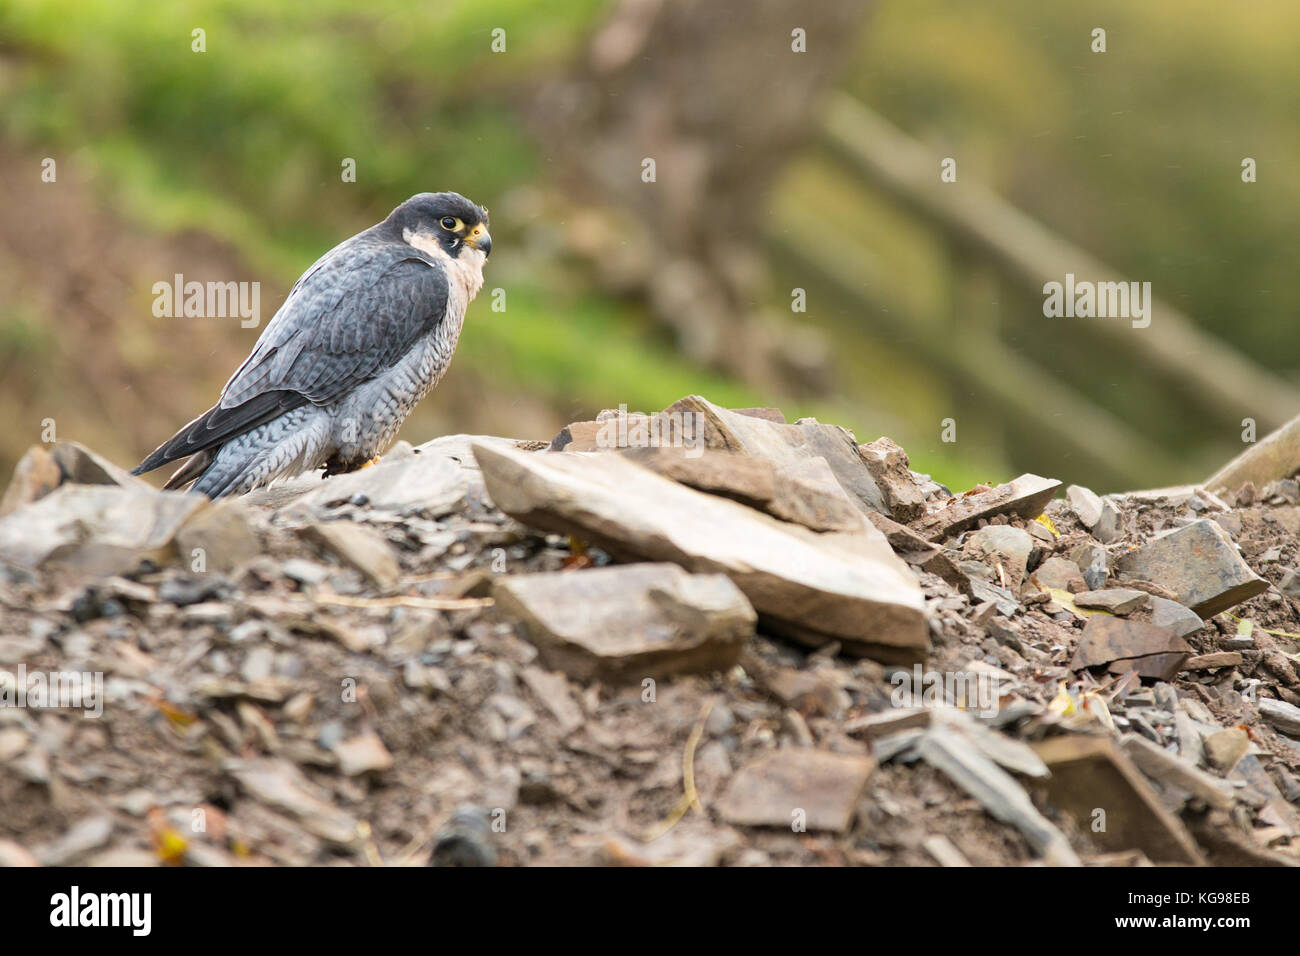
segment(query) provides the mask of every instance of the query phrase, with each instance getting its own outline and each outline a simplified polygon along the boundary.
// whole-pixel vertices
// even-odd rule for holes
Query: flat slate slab
[[[809,459],[798,466],[789,465],[779,468],[767,460],[719,450],[695,451],[670,447],[629,448],[622,453],[638,464],[687,486],[741,502],[778,518],[800,524],[815,531],[859,531],[866,519],[861,509],[840,486],[825,459],[818,457]]]
[[[121,487],[109,484],[64,484],[35,502],[0,519],[0,560],[30,568],[46,567],[56,564],[93,573],[112,573],[133,569],[142,559],[149,558],[162,563],[171,558],[173,535],[193,514],[209,505],[205,497],[190,493],[157,491],[147,487]]]
[[[1001,514],[1014,514],[1027,519],[1037,518],[1062,485],[1060,481],[1027,473],[1009,482],[988,490],[950,499],[935,507],[927,514],[913,522],[911,527],[931,541],[940,541],[973,527],[981,520]]]
[[[242,500],[250,506],[278,509],[300,500],[318,514],[361,495],[371,507],[403,514],[437,517],[457,511],[483,487],[471,449],[472,443],[495,444],[512,447],[523,443],[515,439],[458,434],[440,437],[416,447],[399,440],[375,465],[325,479],[319,470],[275,483],[244,496]]]
[[[842,488],[862,510],[890,514],[884,496],[863,459],[853,433],[841,426],[820,423],[810,419],[790,424],[718,406],[699,396],[692,395],[675,402],[656,416],[670,433],[679,421],[685,430],[687,421],[682,415],[694,416],[689,421],[702,433],[694,436],[705,448],[717,448],[765,459],[778,467],[800,463],[814,457],[824,458]]]
[[[808,830],[843,832],[850,827],[859,799],[876,764],[871,757],[840,754],[810,749],[788,748],[763,756],[741,768],[733,777],[718,806],[723,821],[734,825],[792,827],[800,823]]]
[[[497,507],[524,523],[546,530],[584,537],[624,560],[671,561],[697,573],[726,573],[766,620],[791,636],[817,643],[838,639],[849,650],[905,661],[919,659],[929,646],[923,596],[917,579],[873,526],[852,534],[819,534],[769,517],[733,501],[697,491],[660,476],[619,455],[603,453],[527,452],[478,444],[474,448],[490,495]]]
[[[1151,622],[1162,627],[1168,627],[1181,637],[1186,637],[1190,634],[1200,630],[1204,627],[1204,621],[1187,607],[1174,601],[1152,595],[1150,599],[1151,615]]]
[[[638,680],[685,672],[709,672],[731,668],[755,630],[756,615],[747,598],[724,574],[693,575],[672,563],[646,563],[568,572],[557,572],[501,577],[493,590],[500,612],[522,623],[528,638],[536,645],[546,666],[578,679],[598,678]]]
[[[1081,608],[1104,610],[1122,616],[1149,605],[1151,596],[1145,592],[1126,588],[1111,588],[1083,592],[1075,594],[1074,603]]]
[[[447,458],[411,452],[396,458],[387,457],[376,465],[353,472],[316,481],[316,487],[300,500],[316,511],[347,501],[362,494],[371,506],[404,514],[420,514],[435,518],[460,508],[465,498],[466,482],[458,465]]]
[[[1269,698],[1259,700],[1259,708],[1261,716],[1281,732],[1290,736],[1300,738],[1300,708],[1286,702]]]
[[[1193,838],[1180,821],[1161,804],[1158,796],[1137,769],[1110,737],[1069,735],[1052,738],[1035,745],[1034,749],[1051,770],[1051,776],[1039,785],[1053,805],[1072,814],[1080,827],[1091,831],[1094,840],[1103,848],[1113,851],[1140,849],[1152,862],[1202,865],[1204,860]],[[1105,812],[1104,826],[1093,827],[1098,809]]]
[[[1118,673],[1136,670],[1140,676],[1167,681],[1172,679],[1191,657],[1193,650],[1189,644],[1170,629],[1149,623],[1100,614],[1089,617],[1069,666],[1073,671],[1106,665],[1111,672]]]
[[[1115,566],[1123,577],[1157,583],[1175,593],[1178,601],[1203,618],[1211,617],[1266,590],[1269,583],[1254,573],[1241,557],[1229,535],[1214,521],[1202,519],[1151,540],[1138,549],[1119,558]]]

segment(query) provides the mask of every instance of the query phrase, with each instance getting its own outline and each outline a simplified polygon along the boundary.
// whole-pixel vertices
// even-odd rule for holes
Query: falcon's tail
[[[191,490],[215,498],[245,493],[267,485],[280,478],[290,477],[319,467],[334,450],[331,439],[333,420],[329,411],[309,405],[286,413],[209,451],[204,452],[174,476],[172,481],[178,483],[196,478]]]
[[[191,481],[199,477],[208,467],[215,457],[215,449],[208,449],[194,455],[179,469],[174,473],[163,486],[164,490],[173,490],[182,488]]]
[[[277,390],[262,393],[233,408],[226,408],[218,404],[185,426],[148,456],[132,470],[131,474],[140,475],[172,462],[210,450],[215,450],[225,443],[248,432],[288,411],[306,404],[308,398],[294,391]],[[170,488],[180,474],[188,471],[191,466],[187,464],[167,483]]]

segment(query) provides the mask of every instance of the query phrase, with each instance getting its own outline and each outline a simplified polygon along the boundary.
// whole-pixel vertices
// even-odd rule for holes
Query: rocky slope
[[[958,495],[909,469],[904,451],[884,438],[862,446],[847,430],[762,409],[727,410],[690,396],[655,416],[573,423],[550,443],[456,436],[394,449],[378,466],[324,481],[312,475],[230,502],[156,491],[79,445],[35,446],[20,464],[0,509],[0,862],[56,864],[1013,864],[1300,863],[1300,677],[1296,664],[1300,486],[1290,477],[1217,495],[1200,487],[1106,497],[1034,475]]]

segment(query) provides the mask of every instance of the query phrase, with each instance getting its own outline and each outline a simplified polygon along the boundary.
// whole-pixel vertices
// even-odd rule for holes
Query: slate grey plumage
[[[444,374],[456,347],[468,304],[482,285],[481,268],[491,248],[486,211],[456,193],[424,193],[400,205],[383,222],[347,240],[320,258],[297,282],[248,357],[223,388],[218,403],[171,438],[134,469],[136,475],[192,455],[166,486],[179,488],[193,479],[193,489],[212,497],[244,493],[279,478],[326,466],[326,476],[357,469],[387,449],[407,415]]]

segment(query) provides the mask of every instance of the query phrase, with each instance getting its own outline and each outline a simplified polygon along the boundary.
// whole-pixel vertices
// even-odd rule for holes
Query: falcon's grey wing
[[[419,257],[413,250],[400,250],[358,237],[323,257],[295,286],[249,356],[226,385],[216,406],[183,428],[132,471],[137,474],[214,447],[304,404],[329,405],[396,363],[415,343],[434,330],[445,316],[448,298],[447,278],[441,266]]]

